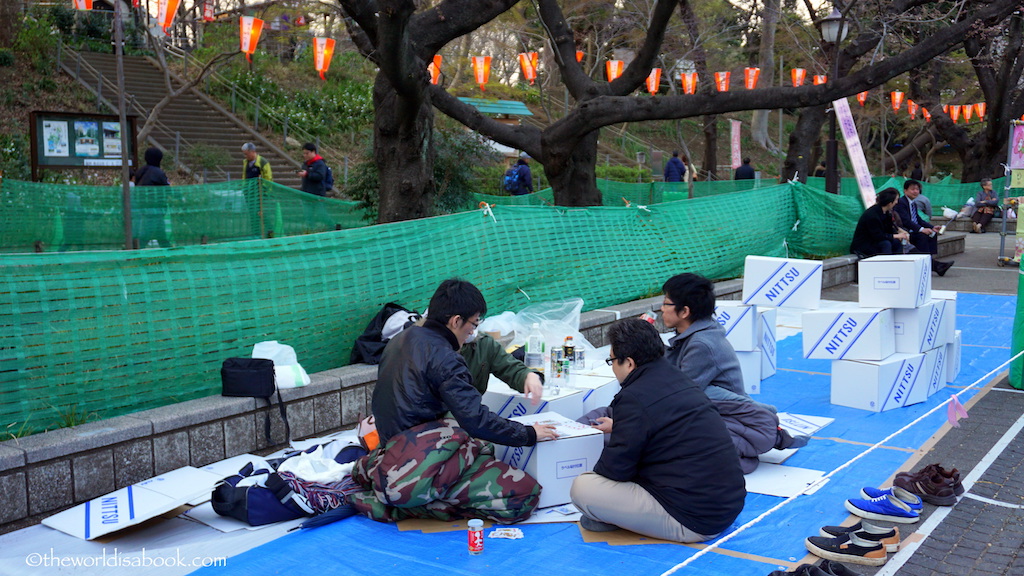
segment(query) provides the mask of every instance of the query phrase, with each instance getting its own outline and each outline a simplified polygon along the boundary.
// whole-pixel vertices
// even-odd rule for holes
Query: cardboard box
[[[944,308],[940,330],[943,335],[945,344],[953,341],[956,330],[956,319],[957,299],[958,293],[955,291],[932,290],[932,299],[938,303],[944,303]]]
[[[882,255],[861,260],[858,264],[858,299],[860,306],[872,308],[916,308],[931,300],[931,273],[930,254],[907,254],[905,255]]]
[[[831,390],[831,404],[878,412],[897,408],[924,400],[927,396],[927,380],[924,354],[908,354],[898,353],[880,361],[854,360],[837,360],[832,363]]]
[[[819,306],[821,294],[822,262],[809,260],[775,258],[756,256],[747,256],[745,260],[742,304],[815,309]]]
[[[738,358],[743,376],[744,388],[748,395],[755,395],[761,393],[762,354],[762,350],[758,349],[753,351],[737,351],[736,354]]]
[[[895,352],[895,342],[892,310],[849,307],[804,312],[802,316],[803,334],[803,353],[805,358],[837,360],[882,360]]]
[[[738,301],[717,301],[715,308],[714,315],[719,324],[725,329],[727,339],[736,351],[753,351],[757,346],[758,323],[757,318],[757,307],[745,305]]]
[[[483,394],[482,401],[492,412],[509,419],[519,416],[551,412],[557,413],[574,420],[583,415],[583,392],[560,384],[559,394],[552,394],[549,387],[545,386],[544,395],[539,403],[535,405],[523,394],[513,390],[492,375],[488,383],[488,390]]]
[[[608,406],[621,387],[617,379],[598,376],[577,375],[573,374],[571,378],[571,383],[583,396],[582,414],[585,414],[597,408]]]
[[[777,370],[777,312],[775,308],[758,306],[758,347],[761,351],[761,381],[776,374]]]
[[[947,383],[952,383],[956,379],[960,372],[961,366],[961,354],[962,330],[956,330],[952,341],[946,345],[946,379]]]
[[[604,448],[604,434],[599,430],[553,413],[545,413],[511,418],[525,425],[541,423],[552,424],[556,426],[559,437],[553,440],[540,442],[531,447],[510,447],[496,445],[496,457],[512,467],[525,471],[538,481],[542,487],[538,508],[560,505],[571,502],[570,491],[573,480],[581,473],[593,470]]]
[[[924,352],[926,359],[926,366],[928,370],[928,385],[926,391],[926,396],[930,397],[942,389],[946,387],[946,365],[947,353],[946,346],[942,345],[937,348]]]
[[[893,310],[896,351],[906,353],[921,353],[942,346],[947,343],[943,329],[942,322],[947,302],[943,300],[932,300],[917,308],[901,308]]]

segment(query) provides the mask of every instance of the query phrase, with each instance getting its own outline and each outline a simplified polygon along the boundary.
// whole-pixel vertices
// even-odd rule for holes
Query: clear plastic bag
[[[579,331],[580,318],[584,301],[579,298],[572,298],[563,300],[544,302],[529,305],[516,314],[514,322],[515,336],[512,344],[524,345],[534,323],[538,323],[546,341],[549,347],[562,344],[567,336],[572,336],[577,350],[583,349],[587,355],[588,360],[592,361],[594,347]]]
[[[273,360],[275,367],[275,381],[278,389],[294,388],[309,385],[311,381],[307,373],[298,362],[294,349],[290,346],[281,344],[277,341],[265,341],[253,345],[252,358],[261,358]]]

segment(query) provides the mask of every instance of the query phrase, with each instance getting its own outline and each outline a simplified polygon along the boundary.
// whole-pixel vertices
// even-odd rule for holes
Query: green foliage
[[[598,165],[595,170],[597,178],[615,181],[632,183],[652,181],[652,175],[649,169],[643,168],[636,168],[618,165]]]
[[[4,49],[0,49],[0,66],[6,67],[9,66],[13,66],[15,62],[15,58],[14,54],[10,50]]]
[[[97,413],[84,411],[77,405],[70,405],[58,407],[52,405],[49,407],[57,413],[57,419],[54,425],[57,428],[68,428],[87,423],[87,422],[99,419]]]
[[[25,134],[11,135],[0,134],[0,170],[5,178],[9,178],[26,181],[31,179],[31,171],[29,163],[30,155],[27,137]]]
[[[443,127],[435,129],[432,148],[435,154],[433,173],[435,192],[434,210],[436,214],[454,213],[465,210],[472,200],[472,194],[476,192],[493,193],[489,190],[480,190],[477,169],[480,165],[499,162],[499,156],[478,136],[458,127]],[[371,160],[357,164],[350,172],[349,186],[342,191],[351,198],[358,200],[367,220],[373,222],[377,220],[380,185],[376,164]],[[367,149],[365,157],[372,158],[372,149]]]
[[[193,170],[197,170],[201,168],[214,169],[219,166],[231,163],[231,157],[229,153],[221,147],[213,146],[199,142],[191,145],[185,152],[185,161]]]
[[[16,51],[27,54],[32,60],[33,66],[37,72],[48,74],[54,67],[53,56],[56,52],[57,36],[53,34],[53,27],[47,15],[43,14],[38,16],[30,14],[23,21],[21,26],[16,35],[14,42],[14,47]]]

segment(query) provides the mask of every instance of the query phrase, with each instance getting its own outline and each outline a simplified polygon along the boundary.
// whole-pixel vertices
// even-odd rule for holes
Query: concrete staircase
[[[178,160],[195,174],[199,181],[215,182],[242,178],[241,166],[244,160],[240,148],[244,142],[253,142],[262,156],[270,163],[276,183],[298,189],[300,180],[294,172],[300,168],[299,153],[293,157],[251,129],[242,121],[204,95],[192,89],[177,98],[161,111],[158,125],[150,135],[151,141],[172,155],[177,147],[180,154]],[[149,113],[166,93],[164,74],[150,58],[137,56],[124,56],[125,92],[129,98],[130,114],[139,115],[138,126],[140,130]],[[81,61],[73,60],[79,56],[73,53],[64,59],[63,68],[73,76],[77,70],[79,81],[95,93],[101,74],[103,79],[103,97],[116,105],[116,64],[114,54],[80,52]],[[195,147],[199,149],[218,149],[226,152],[227,161],[209,169],[188,165],[189,151]],[[140,143],[140,153],[151,145],[147,143]]]

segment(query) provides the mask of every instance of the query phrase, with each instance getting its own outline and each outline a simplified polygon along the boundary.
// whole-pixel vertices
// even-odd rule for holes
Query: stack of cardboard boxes
[[[859,262],[859,300],[857,304],[834,309],[809,311],[803,314],[803,357],[832,360],[831,379],[831,400],[833,404],[879,412],[923,402],[955,378],[959,370],[959,331],[955,330],[956,292],[931,291],[930,256],[910,254],[872,257]]]

